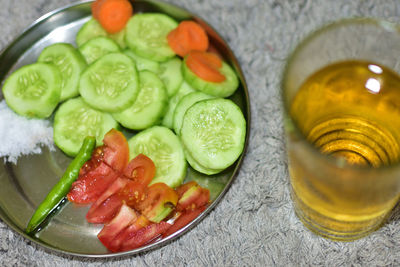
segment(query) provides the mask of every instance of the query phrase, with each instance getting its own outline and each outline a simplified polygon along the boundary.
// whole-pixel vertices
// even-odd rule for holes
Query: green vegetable
[[[46,218],[58,205],[68,192],[72,184],[78,176],[80,169],[86,161],[88,161],[91,157],[92,152],[95,147],[96,141],[95,137],[86,137],[78,154],[68,167],[66,171],[62,177],[59,181],[52,189],[37,209],[29,222],[25,232],[29,234],[33,232]]]
[[[175,29],[179,25],[176,21],[167,15],[158,13],[138,13],[131,17],[126,26],[126,33],[125,40],[128,47],[138,55],[140,56],[154,61],[161,62],[165,61],[175,56],[175,52],[168,46],[167,36],[171,30]]]

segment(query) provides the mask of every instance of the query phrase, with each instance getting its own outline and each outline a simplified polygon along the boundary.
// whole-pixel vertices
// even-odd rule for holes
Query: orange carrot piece
[[[94,19],[98,20],[98,16],[99,8],[104,0],[98,0],[94,1],[91,5],[91,10],[93,18],[96,18]]]
[[[205,51],[208,49],[209,43],[208,37],[204,29],[197,23],[193,21],[182,21],[178,26],[178,27],[170,32],[167,37],[169,45],[175,53],[182,57],[183,57],[192,51]]]
[[[199,77],[206,81],[218,83],[225,81],[226,77],[218,70],[222,65],[222,61],[216,54],[207,52],[193,51],[187,55],[186,63],[189,69],[193,72]]]
[[[132,6],[128,0],[98,0],[99,3],[94,5],[93,9],[94,11],[93,16],[98,19],[99,22],[105,30],[109,33],[116,33],[122,30],[132,15],[133,10]]]

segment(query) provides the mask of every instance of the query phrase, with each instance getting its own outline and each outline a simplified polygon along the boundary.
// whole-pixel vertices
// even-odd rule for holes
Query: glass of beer
[[[310,229],[320,235],[337,240],[352,240],[362,237],[375,230],[383,224],[398,200],[400,189],[400,28],[388,22],[370,19],[348,19],[328,25],[314,33],[303,41],[290,56],[284,72],[282,83],[282,98],[284,106],[286,141],[289,164],[291,191],[295,211],[300,220]]]

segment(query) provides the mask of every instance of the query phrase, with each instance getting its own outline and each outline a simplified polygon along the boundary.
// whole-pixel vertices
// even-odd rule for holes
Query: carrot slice
[[[98,0],[94,1],[91,5],[91,9],[93,18],[96,18],[94,19],[98,20],[98,16],[99,8],[104,0]]]
[[[208,49],[209,43],[208,37],[204,29],[197,23],[193,21],[182,21],[177,28],[171,31],[167,37],[169,45],[175,53],[182,57],[183,57],[192,51],[205,51]]]
[[[122,30],[132,15],[133,11],[132,6],[128,0],[97,0],[98,3],[92,5],[92,11],[93,15],[99,22],[105,30],[109,33],[116,33]]]
[[[218,83],[225,81],[226,77],[222,74],[220,72],[218,69],[222,67],[222,60],[216,55],[212,53],[204,52],[194,51],[189,53],[186,59],[186,63],[189,69],[195,73],[199,77],[206,81]]]

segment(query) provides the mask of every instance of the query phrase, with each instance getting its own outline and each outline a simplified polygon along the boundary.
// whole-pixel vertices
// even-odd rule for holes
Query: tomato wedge
[[[112,250],[111,244],[114,238],[127,227],[132,223],[137,220],[138,216],[134,210],[123,204],[115,217],[109,223],[105,225],[98,235],[98,239],[109,249]]]
[[[176,207],[178,211],[189,210],[193,210],[203,206],[205,206],[209,203],[210,194],[209,190],[200,186],[197,182],[191,181],[177,188],[176,191],[179,197],[178,203]]]
[[[114,170],[120,173],[122,173],[126,167],[128,163],[129,159],[129,148],[128,143],[125,137],[121,132],[114,129],[112,129],[104,136],[103,143],[104,143],[103,150],[103,158],[104,162],[110,166]]]
[[[187,55],[186,60],[186,64],[190,70],[202,79],[211,82],[219,83],[226,80],[225,76],[218,71],[222,66],[222,62],[220,58],[216,54],[207,52],[196,51],[192,51]]]
[[[97,167],[87,172],[72,184],[71,188],[67,196],[68,200],[75,203],[82,204],[86,204],[93,203],[119,176],[113,169],[103,162],[101,162]]]
[[[147,193],[147,197],[141,202],[136,206],[138,210],[152,222],[159,222],[168,216],[175,207],[178,201],[178,194],[170,187],[164,183],[156,183],[148,187]]]
[[[142,185],[143,184],[127,179],[129,180],[127,183],[118,193],[119,198],[132,208],[137,209],[138,209],[139,206],[141,202],[145,200],[147,196],[147,187]]]
[[[164,221],[156,224],[151,224],[145,227],[131,233],[127,233],[126,237],[125,238],[121,244],[122,245],[120,249],[121,251],[125,251],[134,249],[142,246],[149,243],[167,231],[167,230],[172,226]]]
[[[118,192],[129,182],[129,179],[123,178],[117,178],[107,189],[96,201],[90,208],[86,216],[87,221],[91,223],[106,223],[110,221],[115,215],[118,211],[122,204],[122,199],[118,196]]]
[[[129,239],[135,232],[149,225],[150,221],[145,217],[146,216],[140,215],[135,222],[134,222],[129,226],[126,228],[115,237],[110,244],[109,249],[114,252],[118,252],[121,246],[121,245],[124,241]]]
[[[142,154],[140,154],[131,160],[124,170],[123,174],[128,178],[129,178],[140,183],[145,186],[147,186],[151,182],[155,175],[156,171],[156,169],[153,161],[148,157]]]
[[[177,218],[169,229],[163,234],[163,238],[164,238],[174,233],[182,228],[188,224],[200,215],[206,208],[205,206],[192,210],[187,211],[177,214],[178,218]]]

